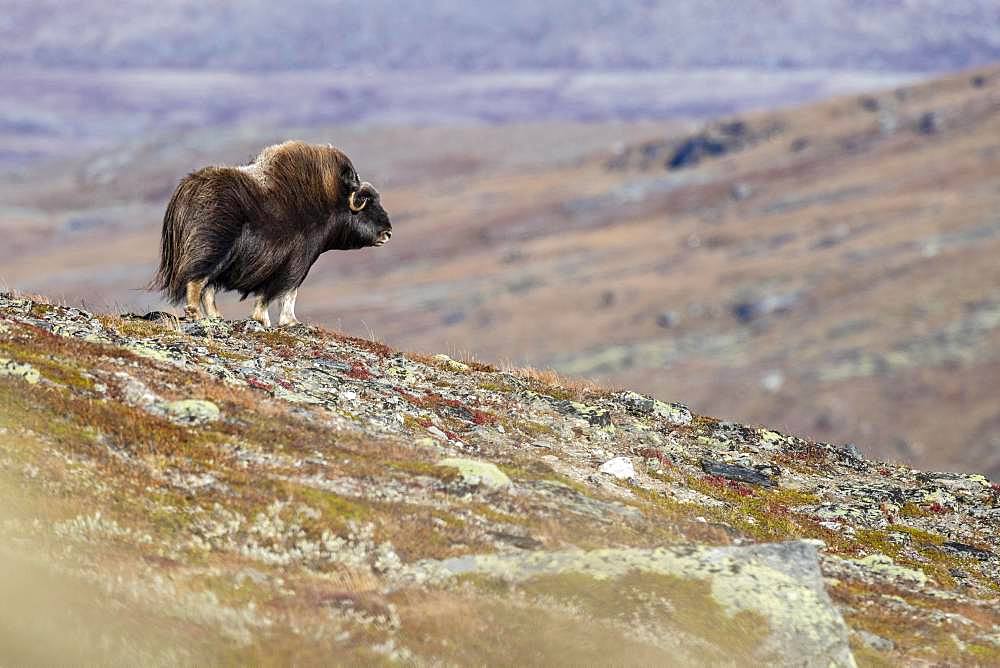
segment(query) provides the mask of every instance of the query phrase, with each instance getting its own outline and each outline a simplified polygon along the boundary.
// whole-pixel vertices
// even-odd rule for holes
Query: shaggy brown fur
[[[373,185],[360,182],[349,157],[331,146],[288,142],[264,148],[252,163],[239,167],[206,167],[188,175],[179,184],[167,208],[162,226],[160,267],[150,287],[164,292],[174,304],[187,300],[188,315],[198,316],[202,301],[209,316],[215,316],[214,295],[216,290],[231,290],[258,297],[254,316],[265,322],[267,304],[281,295],[284,321],[286,307],[293,310],[295,292],[320,254],[329,250],[343,250],[384,245],[391,235],[391,224]]]

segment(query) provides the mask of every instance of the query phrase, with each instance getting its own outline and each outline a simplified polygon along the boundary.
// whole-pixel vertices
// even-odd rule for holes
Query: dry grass
[[[595,380],[586,378],[577,378],[566,376],[553,369],[538,369],[531,367],[521,367],[507,366],[503,370],[513,375],[539,384],[544,386],[557,388],[574,393],[579,396],[592,395],[603,395],[622,390],[621,388],[613,385],[603,384]]]
[[[153,322],[136,318],[123,317],[124,313],[120,312],[116,314],[106,314],[98,315],[97,318],[103,326],[122,335],[138,338],[143,338],[160,335],[168,332],[181,333],[182,329],[178,318],[174,317],[166,321],[159,321]]]
[[[5,280],[0,287],[0,293],[4,293],[9,294],[16,298],[24,299],[28,299],[36,303],[48,305],[67,306],[64,300],[53,301],[51,297],[43,295],[24,291],[9,287]]]

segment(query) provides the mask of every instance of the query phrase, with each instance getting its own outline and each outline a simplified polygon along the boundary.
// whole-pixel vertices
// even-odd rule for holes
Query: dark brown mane
[[[249,166],[263,174],[260,183],[267,198],[275,203],[279,209],[290,212],[305,205],[320,211],[332,212],[339,201],[346,200],[348,188],[356,189],[360,184],[352,163],[344,153],[332,147],[306,144],[301,142],[287,142],[265,148]]]

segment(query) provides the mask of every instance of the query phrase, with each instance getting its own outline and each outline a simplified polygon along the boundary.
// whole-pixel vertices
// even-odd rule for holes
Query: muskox
[[[178,185],[166,209],[162,227],[159,268],[150,288],[161,291],[175,304],[185,301],[187,317],[221,317],[214,300],[217,290],[239,291],[242,299],[254,294],[253,318],[269,328],[268,304],[280,299],[279,325],[297,324],[294,308],[298,288],[321,253],[331,250],[345,250],[384,245],[391,237],[391,223],[372,184],[360,181],[350,158],[331,146],[289,142],[264,148],[251,164],[236,167],[220,166],[205,167],[186,176]]]

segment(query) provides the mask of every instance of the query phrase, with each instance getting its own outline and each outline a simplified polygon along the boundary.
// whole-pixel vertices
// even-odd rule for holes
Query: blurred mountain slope
[[[929,1],[828,0],[815,2],[761,0],[681,2],[651,1],[632,3],[618,1],[537,3],[525,0],[497,3],[444,0],[410,3],[376,0],[360,3],[295,0],[280,3],[258,0],[240,2],[191,0],[154,4],[133,0],[111,3],[3,0],[0,5],[0,59],[9,64],[83,68],[158,67],[289,70],[306,68],[383,69],[443,68],[466,71],[548,68],[675,68],[754,67],[909,70],[938,71],[985,63],[1000,57],[1000,6],[987,0]]]

